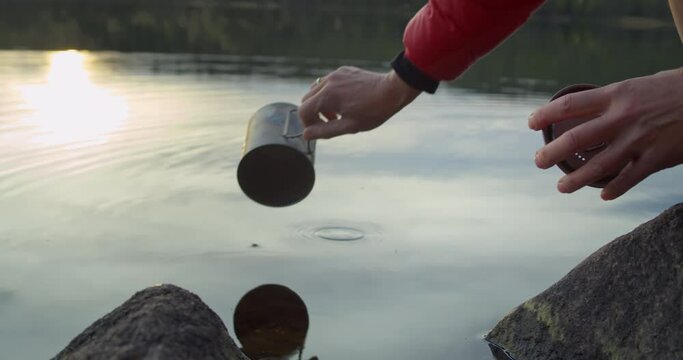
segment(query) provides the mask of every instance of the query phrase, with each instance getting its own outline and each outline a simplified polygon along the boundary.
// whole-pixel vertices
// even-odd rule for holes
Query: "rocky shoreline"
[[[683,359],[683,245],[683,203],[674,206],[657,217],[609,243],[584,260],[563,278],[545,291],[520,305],[500,321],[486,337],[495,358],[499,360],[554,360],[567,359],[578,360]],[[120,306],[94,323],[75,338],[53,359],[206,359],[249,360],[231,338],[224,323],[197,295],[173,285],[159,285],[140,291]],[[290,307],[296,305],[303,315],[306,308],[282,286],[268,285],[261,288],[273,290],[263,299],[271,299],[277,293],[285,294]],[[279,329],[287,328],[292,323],[300,322],[296,333],[304,337],[308,322],[307,314],[305,319],[295,321],[285,317]],[[262,298],[257,304],[265,305]]]

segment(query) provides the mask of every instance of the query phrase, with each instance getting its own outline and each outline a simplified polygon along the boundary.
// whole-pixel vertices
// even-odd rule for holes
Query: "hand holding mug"
[[[601,197],[605,200],[611,200],[620,196],[651,174],[683,163],[683,68],[644,77],[630,79],[603,87],[565,95],[540,108],[529,117],[529,127],[534,130],[540,130],[568,119],[583,118],[591,119],[566,132],[536,152],[535,161],[538,167],[546,169],[596,144],[607,143],[606,148],[577,170],[562,177],[557,186],[560,192],[571,193],[585,186],[615,174],[602,190]]]

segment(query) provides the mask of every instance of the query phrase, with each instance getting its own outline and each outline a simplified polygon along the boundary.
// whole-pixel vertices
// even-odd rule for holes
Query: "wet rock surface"
[[[596,251],[550,288],[519,306],[499,322],[487,336],[487,340],[502,347],[517,360],[601,359],[683,359],[683,204],[678,204],[626,235],[620,237]],[[499,359],[507,359],[499,348],[494,354]]]
[[[137,293],[120,306],[94,323],[75,338],[53,359],[206,359],[249,360],[241,352],[230,337],[223,322],[197,295],[173,285],[161,285],[148,288]]]

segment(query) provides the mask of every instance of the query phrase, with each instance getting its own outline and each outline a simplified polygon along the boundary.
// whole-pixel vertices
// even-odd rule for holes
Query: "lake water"
[[[141,289],[157,283],[173,283],[195,292],[220,315],[233,335],[232,313],[242,294],[259,285],[273,282],[291,287],[306,302],[311,322],[303,357],[317,355],[322,359],[492,359],[481,336],[512,308],[551,285],[590,253],[683,198],[682,167],[654,175],[616,202],[602,202],[594,188],[565,196],[554,191],[560,170],[538,171],[531,158],[543,142],[540,134],[527,130],[527,114],[548,100],[551,91],[536,88],[537,83],[554,90],[566,85],[560,80],[513,77],[509,90],[444,86],[435,96],[423,96],[377,131],[318,142],[315,187],[309,197],[295,206],[279,209],[262,207],[243,196],[236,181],[236,169],[248,119],[260,106],[277,101],[297,103],[315,77],[332,67],[327,62],[289,58],[69,52],[1,51],[0,56],[0,343],[3,359],[46,358],[56,354],[79,332]],[[321,228],[351,228],[364,234],[361,240],[342,242],[321,239]],[[361,63],[370,67],[382,67],[383,63]]]

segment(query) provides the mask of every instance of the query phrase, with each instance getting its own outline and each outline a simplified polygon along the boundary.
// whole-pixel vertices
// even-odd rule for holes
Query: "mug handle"
[[[292,139],[300,137],[304,138],[303,137],[303,131],[297,134],[291,135],[289,133],[289,126],[292,114],[293,113],[297,111],[297,109],[291,109],[287,114],[285,121],[285,124],[282,136],[286,139]],[[311,148],[311,141],[307,141],[307,145],[308,155],[312,155],[313,152]]]

